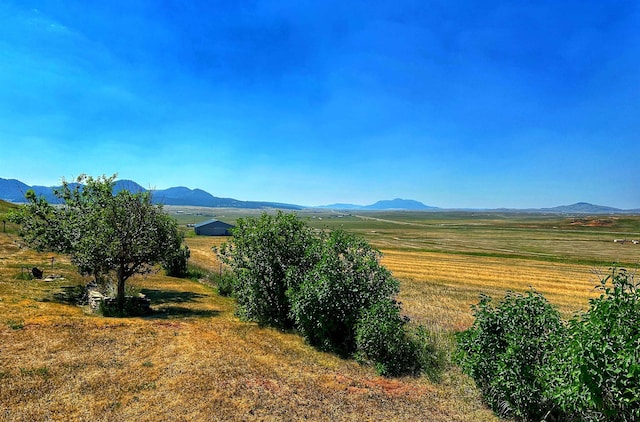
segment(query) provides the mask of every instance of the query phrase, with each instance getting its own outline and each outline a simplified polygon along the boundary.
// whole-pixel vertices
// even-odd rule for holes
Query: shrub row
[[[489,297],[482,297],[479,304],[473,307],[475,321],[472,327],[458,336],[457,360],[465,372],[475,380],[489,406],[498,414],[520,420],[575,420],[640,421],[640,292],[633,276],[623,269],[614,268],[609,275],[601,279],[601,296],[591,300],[589,309],[567,321],[562,321],[559,314],[541,294],[531,290],[525,294],[508,293],[496,307]]]
[[[264,214],[259,218],[238,219],[232,240],[222,245],[219,252],[221,258],[234,272],[231,290],[227,279],[223,286],[225,292],[232,291],[238,302],[238,313],[244,318],[284,329],[295,328],[311,344],[320,349],[346,356],[355,356],[359,361],[373,364],[381,375],[391,376],[421,373],[435,355],[433,347],[425,343],[428,339],[424,332],[409,326],[409,319],[400,315],[400,305],[395,299],[400,285],[379,262],[380,254],[364,240],[341,230],[328,233],[315,231],[293,214],[278,213],[274,216]]]

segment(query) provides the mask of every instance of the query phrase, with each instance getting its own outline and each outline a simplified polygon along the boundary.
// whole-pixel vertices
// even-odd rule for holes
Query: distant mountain
[[[182,205],[212,207],[239,208],[276,208],[296,210],[304,207],[290,204],[254,201],[242,201],[230,198],[222,198],[216,197],[201,189],[191,189],[184,187],[175,187],[162,190],[151,190],[153,202],[168,205]],[[25,201],[25,194],[29,189],[33,189],[37,195],[42,196],[50,203],[58,203],[62,202],[52,193],[57,187],[29,186],[15,179],[0,179],[0,198],[7,201],[20,203]],[[127,190],[135,193],[148,191],[144,187],[133,181],[124,179],[115,181],[114,192],[118,192],[122,190]]]
[[[307,207],[284,203],[253,201],[243,201],[231,198],[216,197],[201,189],[192,189],[181,186],[158,190],[151,190],[154,202],[169,205],[203,206],[208,207],[257,209],[268,208],[276,208],[294,210],[299,210]],[[417,211],[440,210],[440,208],[426,205],[421,202],[414,200],[397,198],[392,200],[382,200],[367,206],[344,203],[339,203],[312,208],[318,208],[340,210],[368,210],[375,211],[394,210]],[[50,203],[61,203],[53,192],[58,187],[30,186],[16,179],[6,179],[0,178],[0,200],[16,203],[24,202],[26,193],[29,189],[33,189],[37,195],[42,196]],[[541,209],[505,209],[500,211],[509,212],[541,212],[565,214],[611,214],[615,213],[640,214],[640,209],[626,210],[583,202],[573,204]],[[145,188],[133,181],[124,179],[115,181],[114,193],[124,189],[134,192],[147,192]]]
[[[596,205],[584,202],[581,202],[569,205],[558,206],[550,208],[544,208],[540,210],[548,212],[567,213],[595,214],[621,213],[631,211],[633,210],[626,211],[621,209],[606,206]]]
[[[362,208],[368,210],[406,210],[417,211],[430,210],[439,209],[436,207],[428,206],[419,201],[404,199],[397,198],[392,200],[382,200],[375,203]]]
[[[130,192],[135,193],[144,192],[148,190],[137,183],[131,180],[124,179],[115,181],[114,186],[114,192],[118,192],[122,190],[127,190]]]
[[[15,179],[4,179],[0,178],[0,199],[10,202],[23,202],[25,198],[26,193],[31,187],[27,185],[22,182]]]
[[[407,210],[414,211],[435,210],[440,208],[425,205],[419,201],[396,198],[392,200],[382,200],[370,205],[366,205],[366,206],[342,203],[320,206],[315,208],[346,210]]]

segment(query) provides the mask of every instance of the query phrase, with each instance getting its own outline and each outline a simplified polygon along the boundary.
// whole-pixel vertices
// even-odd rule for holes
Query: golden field
[[[51,254],[37,253],[20,246],[20,239],[11,231],[0,235],[0,421],[60,420],[149,421],[168,420],[378,420],[489,421],[497,419],[484,407],[472,382],[451,365],[438,382],[422,378],[387,379],[376,376],[374,370],[309,347],[299,336],[241,321],[235,317],[233,300],[219,296],[209,283],[165,277],[161,272],[134,279],[130,284],[134,290],[144,293],[152,300],[153,315],[142,318],[102,318],[73,303],[72,297],[85,282],[63,256],[57,256],[51,268]],[[463,236],[458,231],[412,215],[403,217],[394,223],[358,218],[309,220],[320,227],[342,226],[365,236],[385,254],[382,261],[401,282],[400,300],[407,315],[438,333],[442,347],[451,347],[452,334],[469,326],[473,320],[469,305],[477,302],[479,293],[501,296],[507,290],[526,290],[530,285],[543,294],[567,315],[586,306],[597,281],[593,269],[607,269],[588,260],[606,261],[608,252],[590,250],[606,236],[576,231],[573,235],[593,242],[586,257],[572,255],[564,260],[527,259],[521,250],[527,239],[517,239],[497,249],[513,250],[513,256],[471,255],[445,239]],[[223,239],[187,236],[192,263],[213,272],[221,269],[211,249]],[[505,234],[499,231],[482,236],[467,226],[465,236],[467,246],[496,245]],[[62,277],[50,282],[18,279],[23,267],[42,267],[47,275],[56,274]],[[624,245],[625,261],[640,257],[640,246]],[[518,233],[541,236],[536,228]],[[633,227],[624,226],[625,233],[638,234]]]

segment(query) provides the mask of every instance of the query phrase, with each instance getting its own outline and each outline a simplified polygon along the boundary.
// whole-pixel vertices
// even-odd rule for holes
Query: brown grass
[[[15,237],[4,235],[0,240],[2,259],[0,265],[0,420],[110,420],[322,420],[495,420],[492,414],[480,404],[478,394],[467,379],[452,368],[438,385],[423,378],[384,379],[375,375],[373,370],[310,348],[299,336],[239,321],[233,314],[233,300],[216,296],[212,288],[196,282],[175,279],[158,274],[137,278],[130,284],[152,298],[156,313],[150,317],[113,319],[94,316],[67,301],[73,287],[83,283],[63,257],[58,257],[53,271],[65,278],[50,283],[38,280],[15,280],[21,265],[45,267],[50,256],[18,248]],[[212,238],[194,238],[188,240],[195,262],[207,262]]]
[[[533,288],[542,294],[562,311],[567,317],[588,305],[588,298],[596,294],[595,286],[598,280],[590,266],[584,265],[553,263],[531,260],[455,255],[441,253],[413,252],[385,250],[382,262],[402,283],[400,298],[407,313],[414,318],[430,326],[450,330],[461,330],[467,328],[473,320],[469,305],[477,303],[481,294],[497,297],[502,297],[507,290],[522,291]]]
[[[21,247],[15,234],[0,234],[0,420],[110,420],[383,420],[486,421],[497,420],[482,404],[473,383],[454,367],[448,368],[438,384],[424,378],[387,379],[376,376],[372,369],[310,348],[299,336],[239,321],[234,315],[234,300],[220,297],[206,284],[167,277],[159,273],[134,279],[129,285],[151,297],[154,313],[151,317],[113,319],[94,316],[71,302],[76,288],[84,283],[64,256],[56,256],[54,268],[50,268],[50,254],[39,254]],[[362,234],[384,252],[383,262],[401,282],[400,298],[405,313],[431,329],[442,346],[452,350],[452,334],[472,324],[471,304],[477,303],[480,293],[500,297],[508,290],[522,291],[532,286],[560,308],[565,317],[586,306],[597,280],[592,262],[638,261],[638,248],[612,243],[618,229],[626,237],[639,237],[635,220],[620,228],[621,220],[600,224],[606,231],[595,231],[591,220],[576,225],[564,220],[544,222],[519,218],[516,222],[488,219],[466,221],[457,215],[441,217],[427,213],[428,218],[410,215],[401,223],[386,219],[334,218],[328,222]],[[221,268],[211,248],[220,245],[224,238],[188,237],[192,264],[214,272]],[[50,282],[17,279],[22,267],[37,266],[64,278]],[[315,221],[320,227],[329,220]]]

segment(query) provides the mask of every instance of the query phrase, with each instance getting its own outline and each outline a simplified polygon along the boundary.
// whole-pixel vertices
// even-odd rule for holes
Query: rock
[[[95,310],[99,308],[101,302],[105,300],[105,296],[99,292],[95,290],[89,290],[87,294],[88,302],[88,303],[91,308],[91,309]]]

